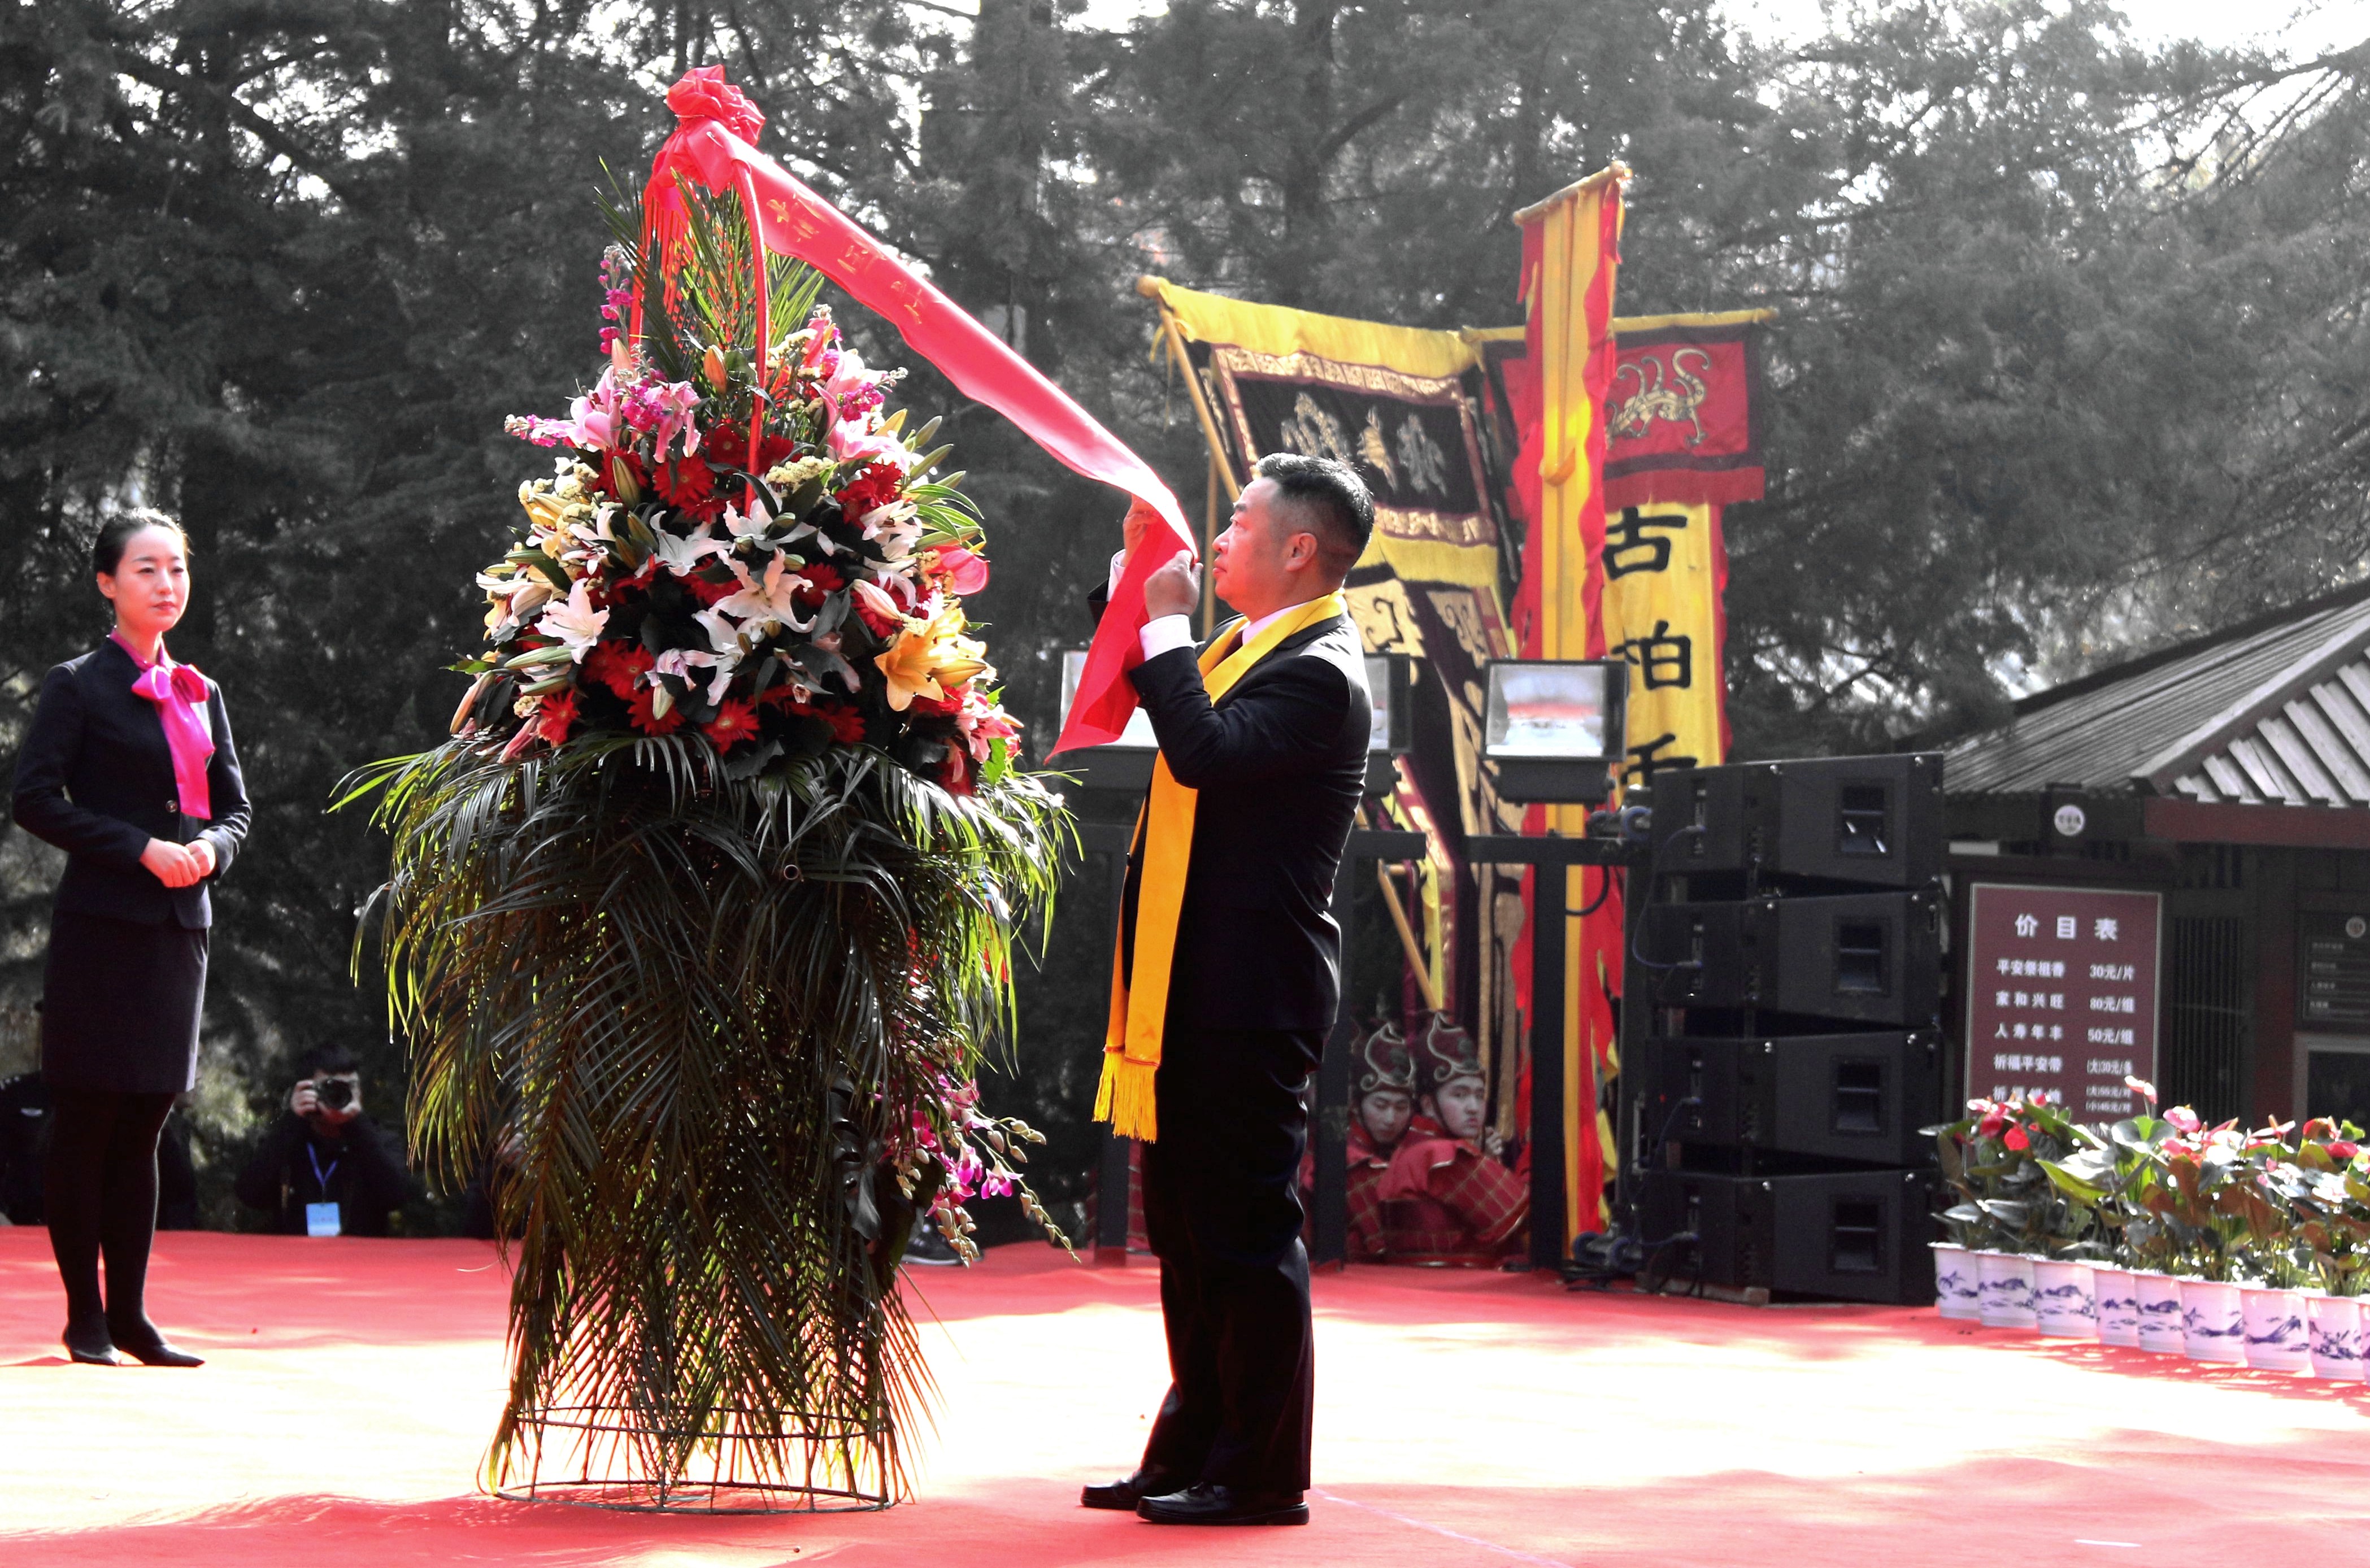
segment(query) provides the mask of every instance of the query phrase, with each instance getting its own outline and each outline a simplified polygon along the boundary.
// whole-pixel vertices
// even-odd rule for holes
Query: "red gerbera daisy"
[[[644,673],[653,668],[653,657],[639,644],[606,639],[597,644],[585,659],[584,671],[589,679],[604,686],[622,701],[631,701]]]
[[[734,746],[755,736],[759,727],[754,704],[745,700],[728,697],[719,704],[716,717],[700,727],[720,752],[728,751]]]
[[[708,500],[713,492],[713,475],[707,463],[696,459],[673,461],[659,468],[654,475],[656,488],[670,503],[680,508],[690,509]]]
[[[648,735],[660,736],[670,734],[683,724],[685,715],[681,706],[671,706],[662,717],[654,713],[654,703],[657,688],[646,687],[635,692],[630,704],[629,719],[634,727]]]
[[[862,715],[849,704],[837,702],[815,704],[814,712],[831,726],[835,742],[851,745],[861,743],[864,738],[865,726]]]
[[[841,486],[835,493],[844,512],[850,520],[860,520],[871,510],[895,500],[903,485],[903,475],[893,464],[871,464],[861,470],[847,483]]]
[[[578,718],[575,692],[571,690],[545,696],[535,712],[534,727],[545,741],[556,748],[563,741]]]
[[[846,585],[842,574],[830,564],[817,564],[801,568],[798,575],[802,579],[797,591],[801,600],[809,604],[819,603],[828,594]]]

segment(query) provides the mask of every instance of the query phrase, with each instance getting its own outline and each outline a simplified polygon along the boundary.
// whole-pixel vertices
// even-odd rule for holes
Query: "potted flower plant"
[[[2041,1266],[2052,1264],[2049,1284],[2056,1308],[2049,1333],[2073,1333],[2072,1323],[2092,1322],[2096,1311],[2081,1263],[2097,1253],[2089,1215],[2057,1188],[2041,1163],[2095,1144],[2094,1136],[2065,1118],[2042,1094],[2001,1101],[1971,1100],[1967,1117],[1934,1129],[1946,1179],[1962,1200],[1942,1215],[1961,1247],[1976,1239],[1985,1244],[1975,1252],[1981,1320],[1989,1326],[2041,1327],[2036,1288]]]
[[[2364,1378],[2364,1362],[2360,1297],[2370,1281],[2370,1173],[2365,1173],[2361,1129],[2350,1123],[2316,1118],[2300,1128],[2293,1162],[2276,1172],[2273,1186],[2287,1202],[2299,1248],[2309,1261],[2317,1288],[2307,1295],[2310,1367],[2316,1376],[2349,1381]]]

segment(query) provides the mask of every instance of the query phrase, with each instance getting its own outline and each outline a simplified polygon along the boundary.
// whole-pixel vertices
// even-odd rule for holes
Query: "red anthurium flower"
[[[2165,1113],[2164,1119],[2183,1134],[2193,1135],[2199,1132],[2203,1127],[2202,1121],[2191,1108],[2186,1106],[2175,1106]]]
[[[757,732],[758,723],[755,708],[752,703],[741,699],[728,698],[719,704],[717,717],[700,727],[720,751],[728,751],[741,741],[754,738]]]
[[[937,569],[945,576],[953,592],[960,596],[967,596],[978,592],[986,586],[989,577],[989,564],[984,558],[963,547],[953,545],[940,545],[931,550]]]
[[[2360,1146],[2353,1140],[2332,1140],[2326,1145],[2329,1153],[2337,1160],[2350,1162],[2356,1158],[2360,1151]]]
[[[1996,1137],[2008,1121],[2007,1110],[2003,1107],[1994,1104],[1981,1118],[1976,1128],[1979,1137]]]
[[[2011,1150],[2023,1151],[2030,1148],[2030,1139],[2022,1127],[2012,1126],[2008,1128],[2002,1140],[2006,1148]]]

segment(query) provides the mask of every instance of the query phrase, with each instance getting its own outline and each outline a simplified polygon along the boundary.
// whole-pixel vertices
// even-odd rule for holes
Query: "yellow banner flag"
[[[1624,658],[1630,669],[1628,730],[1631,776],[1667,767],[1720,764],[1726,755],[1720,663],[1726,567],[1720,506],[1650,503],[1608,517],[1600,557],[1605,583],[1600,603],[1607,653]]]

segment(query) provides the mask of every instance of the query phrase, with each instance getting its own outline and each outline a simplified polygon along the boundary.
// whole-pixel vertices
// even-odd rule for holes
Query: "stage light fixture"
[[[1483,755],[1494,773],[1498,796],[1511,803],[1600,803],[1609,797],[1615,772],[1625,759],[1628,667],[1622,660],[1494,660],[1488,664]]]

